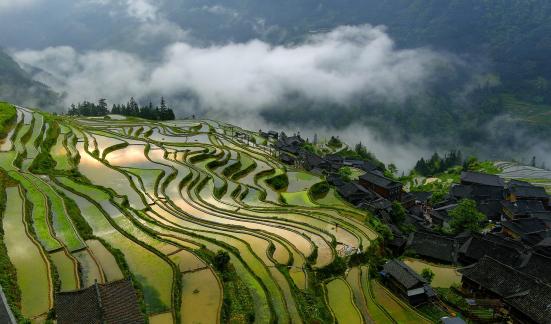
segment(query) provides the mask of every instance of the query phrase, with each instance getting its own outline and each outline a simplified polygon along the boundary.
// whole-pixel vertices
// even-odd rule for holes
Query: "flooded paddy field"
[[[109,119],[56,116],[20,109],[9,140],[0,142],[0,168],[6,170],[16,185],[5,190],[12,201],[6,207],[12,216],[3,218],[3,227],[14,228],[9,238],[8,251],[18,251],[13,242],[19,241],[27,250],[20,256],[10,252],[10,260],[17,269],[22,293],[22,310],[26,318],[38,318],[52,310],[55,293],[89,287],[96,283],[108,283],[127,278],[134,282],[149,323],[304,323],[317,322],[362,323],[366,318],[379,319],[387,315],[377,313],[377,303],[388,302],[380,291],[371,298],[366,293],[366,270],[356,266],[348,274],[325,281],[318,280],[317,272],[348,256],[349,252],[365,252],[377,235],[366,222],[368,215],[341,200],[333,190],[322,198],[313,199],[309,190],[325,178],[297,169],[290,170],[274,156],[268,141],[255,132],[239,129],[255,140],[234,137],[238,128],[211,120],[186,120],[170,122],[150,121],[132,117],[113,116]],[[33,174],[33,163],[42,149],[49,153],[54,165],[40,174]],[[287,176],[288,186],[276,191],[268,180],[277,176]],[[34,289],[29,289],[26,283],[31,259],[35,261]],[[60,284],[54,284],[51,274],[53,268]],[[220,265],[220,256],[227,256],[227,264]],[[24,201],[29,201],[30,208],[24,208]],[[20,164],[19,155],[26,155]]]

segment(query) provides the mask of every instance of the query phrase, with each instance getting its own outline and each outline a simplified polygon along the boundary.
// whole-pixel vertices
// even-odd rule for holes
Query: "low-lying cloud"
[[[176,97],[183,94],[195,96],[201,107],[212,110],[225,111],[253,111],[277,104],[290,94],[302,96],[309,100],[345,104],[359,98],[402,101],[422,90],[427,82],[433,78],[434,67],[449,59],[428,49],[396,49],[393,42],[382,27],[363,26],[344,26],[324,34],[313,35],[303,43],[291,46],[274,46],[258,40],[242,43],[232,43],[207,47],[196,47],[184,42],[176,42],[164,49],[161,60],[151,62],[131,53],[110,50],[79,53],[70,47],[52,47],[37,51],[33,50],[14,52],[15,59],[23,65],[36,67],[42,70],[36,77],[61,93],[66,93],[66,104],[85,99],[94,100],[102,96],[113,101],[120,101],[132,96],[145,98],[155,94]]]

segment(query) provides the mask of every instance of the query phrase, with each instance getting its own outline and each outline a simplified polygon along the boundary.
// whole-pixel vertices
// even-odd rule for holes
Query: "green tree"
[[[391,218],[394,224],[401,224],[404,222],[406,215],[406,210],[401,203],[397,201],[393,201],[392,204],[392,209]]]
[[[346,181],[351,181],[352,171],[350,167],[341,167],[338,172],[341,178]]]
[[[476,203],[474,200],[468,199],[462,199],[456,207],[449,212],[449,214],[452,218],[450,225],[454,233],[459,233],[465,230],[469,230],[473,232],[479,232],[481,228],[481,223],[486,220],[486,216],[477,210]]]
[[[215,268],[221,272],[223,272],[227,270],[230,259],[228,252],[219,250],[217,253],[214,257],[214,264]]]
[[[429,268],[425,268],[423,269],[422,270],[421,275],[429,284],[432,283],[433,280],[435,276],[435,273]]]
[[[396,174],[398,171],[398,169],[395,164],[391,163],[390,163],[387,168],[393,175],[397,175]]]

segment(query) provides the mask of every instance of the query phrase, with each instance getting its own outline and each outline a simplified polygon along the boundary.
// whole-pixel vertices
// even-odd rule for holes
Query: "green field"
[[[25,220],[25,214],[23,200],[18,187],[11,187],[6,190],[7,198],[7,204],[3,219],[3,232],[6,234],[4,239],[9,257],[17,271],[17,279],[19,287],[21,291],[21,313],[28,318],[34,318],[45,314],[52,306],[52,294],[49,265],[46,261],[46,257],[38,244],[30,237]]]
[[[235,137],[227,124],[209,120],[177,121],[167,123],[136,118],[115,118],[111,119],[56,116],[40,112],[21,109],[18,115],[27,117],[12,133],[13,145],[6,145],[7,150],[0,153],[0,166],[22,190],[27,201],[26,214],[22,212],[22,201],[7,206],[17,217],[4,218],[4,226],[19,227],[9,235],[19,235],[35,263],[42,266],[40,281],[43,288],[30,291],[27,277],[28,265],[13,253],[7,256],[18,271],[17,280],[22,292],[22,316],[29,318],[46,314],[53,306],[55,293],[89,287],[96,281],[103,283],[129,278],[134,281],[144,313],[151,323],[332,323],[351,323],[426,320],[369,277],[367,266],[360,265],[321,279],[318,272],[339,260],[347,250],[365,252],[378,235],[369,225],[370,214],[347,203],[333,189],[314,198],[312,187],[325,179],[300,169],[289,169],[270,153],[271,141],[262,141],[256,133],[240,129],[256,139],[257,145]],[[219,266],[216,255],[221,251],[228,253],[229,265]],[[8,237],[8,252],[14,251],[15,238]],[[8,193],[15,201],[20,192],[9,189]],[[40,156],[40,169],[34,169],[34,162]],[[57,136],[45,140],[54,131]],[[438,272],[435,280],[439,282],[442,278]]]
[[[357,323],[362,323],[362,317],[354,302],[352,292],[348,284],[344,280],[339,278],[331,281],[326,284],[327,294],[329,305],[335,316],[338,323],[348,323],[352,324]]]

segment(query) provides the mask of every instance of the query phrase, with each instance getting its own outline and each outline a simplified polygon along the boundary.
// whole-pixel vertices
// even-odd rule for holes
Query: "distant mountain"
[[[48,87],[40,82],[34,81],[30,75],[26,72],[7,54],[0,49],[0,101],[6,101],[21,105],[32,107],[39,107],[43,109],[55,109],[59,102],[59,96]]]

